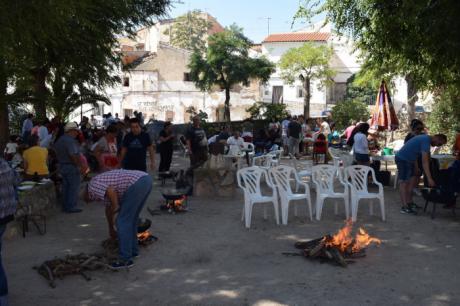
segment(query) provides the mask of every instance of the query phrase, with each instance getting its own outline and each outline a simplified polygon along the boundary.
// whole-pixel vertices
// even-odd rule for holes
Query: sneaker
[[[413,210],[418,209],[420,209],[423,208],[415,203],[408,203],[408,206]]]
[[[127,260],[129,261],[118,261],[114,262],[110,265],[113,270],[115,270],[131,268],[134,264],[132,260]]]
[[[408,206],[403,206],[405,207],[402,207],[400,211],[401,213],[406,214],[416,215],[418,213],[415,210]]]

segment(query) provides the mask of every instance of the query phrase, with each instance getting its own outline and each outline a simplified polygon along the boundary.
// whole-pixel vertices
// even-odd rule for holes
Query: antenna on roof
[[[261,17],[258,19],[266,19],[267,21],[267,36],[271,35],[270,34],[270,23],[272,18],[270,17]]]

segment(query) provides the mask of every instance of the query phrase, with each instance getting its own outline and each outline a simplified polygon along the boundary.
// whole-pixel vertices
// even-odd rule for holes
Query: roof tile
[[[293,33],[288,33],[272,34],[267,37],[263,40],[263,43],[280,42],[295,42],[318,41],[326,41],[330,38],[330,33],[318,32],[295,32]]]

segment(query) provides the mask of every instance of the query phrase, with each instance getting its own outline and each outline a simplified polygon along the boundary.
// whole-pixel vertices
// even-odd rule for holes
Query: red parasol
[[[382,80],[378,94],[376,104],[372,115],[370,127],[378,130],[388,130],[393,131],[399,128],[399,123],[390,95],[389,95],[385,81]]]

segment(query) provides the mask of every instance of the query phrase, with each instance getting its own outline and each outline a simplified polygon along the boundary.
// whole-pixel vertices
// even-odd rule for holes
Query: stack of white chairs
[[[375,172],[371,167],[365,166],[350,166],[344,169],[344,174],[343,181],[347,183],[350,189],[351,199],[351,209],[352,221],[355,222],[357,218],[358,207],[360,200],[367,199],[371,200],[376,199],[379,201],[381,212],[381,216],[383,221],[385,221],[385,213],[384,200],[383,185],[376,180]],[[378,186],[378,193],[373,193],[369,192],[368,187],[368,181],[369,175],[370,173],[374,184]],[[373,215],[373,200],[370,203],[370,214]]]
[[[280,197],[281,207],[281,216],[283,225],[287,225],[288,221],[289,209],[289,205],[291,201],[300,200],[305,200],[308,207],[308,211],[310,216],[310,220],[312,220],[312,211],[310,190],[308,184],[300,180],[295,169],[292,167],[281,165],[268,169],[269,176],[277,190]],[[291,182],[293,178],[299,186],[304,187],[304,192],[300,193],[294,193],[291,187]],[[297,216],[297,204],[294,208],[294,215]]]
[[[250,229],[252,212],[254,204],[259,203],[263,203],[265,204],[269,203],[273,204],[275,215],[276,223],[279,224],[278,200],[277,191],[268,176],[267,171],[257,166],[249,167],[238,170],[237,177],[238,186],[244,191],[244,207],[242,217],[242,221],[245,221],[245,227]],[[261,189],[260,183],[264,177],[271,192],[271,195],[263,195]],[[266,220],[267,216],[266,205],[264,207],[264,217]]]
[[[349,216],[349,196],[348,187],[346,183],[341,180],[341,175],[339,178],[340,183],[343,187],[343,192],[337,192],[334,185],[338,169],[334,166],[330,165],[317,165],[312,167],[312,181],[315,186],[316,194],[316,219],[320,221],[324,202],[328,198],[339,199],[343,199],[345,211],[345,216],[347,220]],[[335,204],[335,214],[339,213],[338,212],[338,206],[336,201]]]

